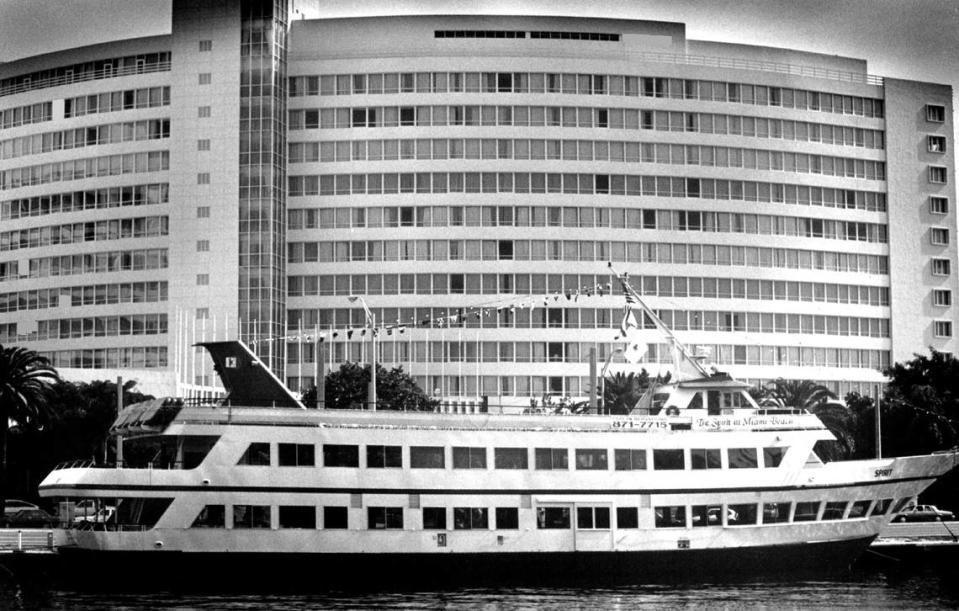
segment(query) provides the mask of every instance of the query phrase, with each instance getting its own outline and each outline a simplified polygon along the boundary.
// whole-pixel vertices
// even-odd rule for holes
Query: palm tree
[[[5,347],[0,344],[0,508],[5,505],[7,486],[7,438],[11,420],[21,426],[41,425],[48,421],[50,417],[47,400],[52,384],[60,381],[59,375],[46,359],[33,351],[22,347]]]
[[[617,414],[627,414],[642,396],[649,384],[649,376],[644,368],[639,374],[632,372],[628,373],[616,372],[606,376],[604,390],[603,403],[608,413]]]
[[[771,399],[787,407],[798,409],[810,410],[827,401],[837,399],[836,395],[827,387],[809,380],[787,380],[780,378],[765,386],[762,399]]]

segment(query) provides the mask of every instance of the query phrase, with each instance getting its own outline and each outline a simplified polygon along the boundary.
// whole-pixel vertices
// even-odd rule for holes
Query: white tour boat
[[[91,499],[102,508],[95,518],[73,522],[61,553],[72,573],[114,578],[118,572],[166,584],[172,579],[208,584],[225,577],[231,585],[269,585],[265,574],[304,584],[376,584],[404,579],[498,580],[567,579],[585,576],[631,580],[783,577],[844,571],[907,502],[956,465],[957,453],[823,463],[814,452],[815,442],[834,438],[815,415],[792,409],[763,409],[754,402],[745,383],[707,371],[663,328],[689,372],[651,389],[630,415],[446,413],[306,409],[241,342],[205,342],[229,396],[214,403],[161,399],[128,406],[111,429],[122,448],[117,466],[64,466],[50,473],[40,485],[40,495],[66,504]],[[623,279],[628,301],[662,324]]]

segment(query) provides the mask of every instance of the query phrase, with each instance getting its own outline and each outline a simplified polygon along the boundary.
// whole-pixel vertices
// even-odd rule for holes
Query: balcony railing
[[[34,80],[18,83],[0,88],[0,97],[21,93],[34,90],[82,82],[130,75],[169,71],[172,63],[167,61],[153,64],[144,64],[122,67],[105,68],[93,71]]]

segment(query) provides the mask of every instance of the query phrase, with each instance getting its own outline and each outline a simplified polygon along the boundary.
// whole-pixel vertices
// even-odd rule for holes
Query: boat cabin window
[[[727,520],[727,525],[733,526],[736,525],[753,525],[757,523],[757,517],[758,513],[756,504],[732,504],[728,506],[726,518]]]
[[[534,452],[535,456],[535,469],[540,470],[564,470],[569,469],[568,450],[564,448],[535,448]]]
[[[879,515],[885,515],[892,503],[892,499],[888,498],[884,499],[877,500],[870,513],[870,516]]]
[[[487,450],[483,447],[453,447],[453,469],[487,469]]]
[[[653,414],[658,413],[660,409],[664,407],[671,393],[653,393],[650,409]]]
[[[690,461],[692,469],[721,469],[721,454],[719,449],[690,449]]]
[[[575,453],[576,457],[576,469],[581,470],[608,470],[608,451],[605,449],[576,449]]]
[[[260,466],[268,466],[271,464],[270,453],[270,444],[263,442],[252,442],[238,461],[237,465]]]
[[[821,519],[824,520],[839,520],[843,518],[847,504],[844,500],[839,502],[827,502]]]
[[[206,505],[200,512],[191,526],[193,528],[225,528],[225,505]]]
[[[402,446],[367,445],[366,450],[366,468],[402,468]]]
[[[315,448],[313,444],[302,444],[278,443],[278,462],[279,466],[315,466]]]
[[[267,505],[233,505],[233,529],[267,529],[271,528],[271,507]]]
[[[424,507],[422,510],[423,530],[446,530],[446,507]]]
[[[488,529],[488,508],[464,507],[454,507],[453,512],[453,522],[455,531],[456,530]]]
[[[723,512],[722,505],[693,505],[691,508],[692,527],[722,526],[723,522],[722,518]]]
[[[861,500],[853,503],[848,513],[847,519],[865,518],[871,502],[869,500]]]
[[[655,518],[655,526],[658,528],[681,527],[686,527],[686,506],[659,506],[654,508]]]
[[[792,503],[786,502],[763,503],[763,523],[767,524],[788,522],[791,504]]]
[[[746,397],[744,397],[742,391],[736,391],[732,392],[722,392],[722,408],[727,409],[747,408],[752,406]]]
[[[703,404],[702,393],[698,392],[693,395],[691,400],[685,409],[703,409]]]
[[[323,506],[323,527],[326,529],[348,529],[348,508],[344,506]]]
[[[681,470],[685,469],[684,451],[680,449],[654,449],[653,454],[654,470]]]
[[[536,511],[537,519],[537,529],[568,529],[571,527],[570,514],[570,509],[567,507],[538,507]]]
[[[325,467],[359,467],[359,453],[358,446],[352,445],[323,444],[323,463]]]
[[[794,518],[794,522],[815,521],[817,518],[820,505],[820,501],[812,501],[810,502],[797,502],[796,505]]]
[[[577,529],[610,529],[610,511],[609,507],[577,507],[576,513],[577,515]]]
[[[900,499],[893,508],[892,513],[897,514],[901,512],[904,508],[912,502],[912,497],[906,497]]]
[[[368,529],[403,529],[403,507],[368,507]]]
[[[296,529],[316,529],[316,510],[315,506],[279,506],[278,510],[279,524],[279,528]]]
[[[445,448],[441,446],[410,446],[410,468],[445,469]]]
[[[758,468],[757,452],[755,448],[729,448],[727,452],[729,467],[730,469],[745,468]]]
[[[522,448],[494,448],[494,465],[496,469],[528,469],[528,449],[524,447]]]
[[[165,435],[126,438],[123,443],[124,467],[134,469],[193,469],[203,461],[219,439],[219,436],[181,435],[177,436]]]
[[[763,447],[764,465],[765,468],[776,468],[781,465],[786,452],[788,448],[780,447]]]
[[[638,509],[635,507],[619,507],[616,511],[617,529],[635,529],[639,527],[638,518]]]
[[[645,449],[614,449],[615,470],[645,470],[647,467],[647,458]]]
[[[497,507],[495,511],[495,517],[496,521],[495,528],[501,530],[513,530],[519,528],[518,512],[518,508],[512,507]]]

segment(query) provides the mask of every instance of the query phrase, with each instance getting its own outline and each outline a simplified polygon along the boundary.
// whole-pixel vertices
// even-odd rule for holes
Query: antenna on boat
[[[692,366],[696,372],[705,377],[710,377],[710,373],[703,367],[701,359],[691,353],[685,345],[677,339],[671,330],[659,316],[647,305],[638,292],[633,289],[629,282],[627,272],[621,273],[613,267],[612,262],[608,262],[609,269],[615,274],[621,285],[628,302],[638,304],[646,316],[650,318],[656,327],[668,341],[671,347],[676,372],[678,376],[681,364],[684,361]]]

